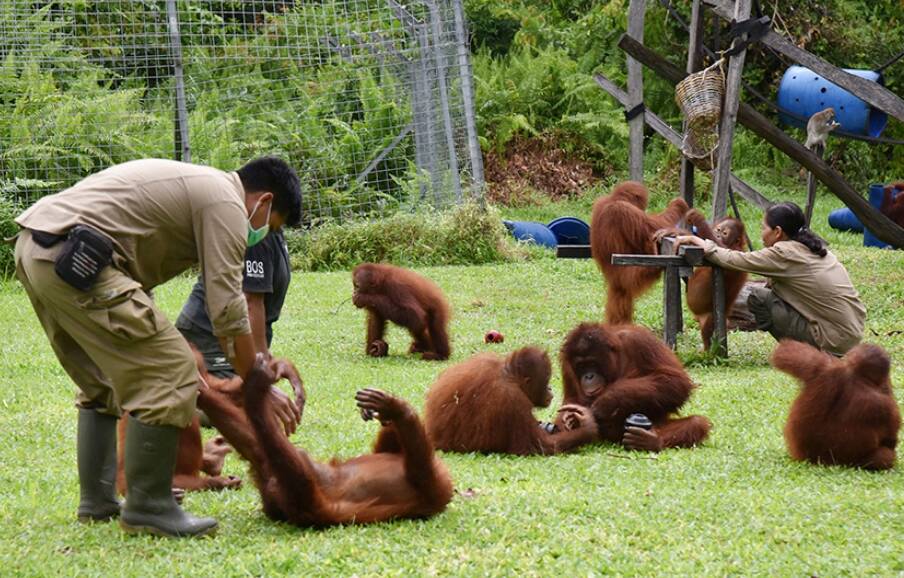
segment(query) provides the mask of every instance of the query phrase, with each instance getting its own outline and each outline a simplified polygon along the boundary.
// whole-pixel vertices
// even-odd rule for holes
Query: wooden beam
[[[691,19],[689,25],[690,36],[686,68],[686,72],[691,73],[700,70],[702,62],[703,11],[700,4],[700,0],[693,0],[692,5]],[[682,155],[680,179],[680,187],[681,195],[691,208],[694,204],[695,189],[694,174],[694,167],[689,158]],[[682,128],[683,132],[687,130],[686,120]]]
[[[738,111],[738,121],[811,172],[828,188],[851,209],[858,219],[880,239],[898,248],[904,248],[904,230],[876,209],[862,196],[854,190],[841,174],[836,171],[797,141],[786,134],[753,108],[745,103],[740,103]],[[672,84],[677,84],[686,74],[653,51],[623,35],[618,43],[619,47],[629,53]]]
[[[676,349],[677,343],[677,334],[683,330],[683,321],[681,281],[679,275],[679,267],[667,267],[664,272],[663,289],[663,309],[664,313],[663,334],[663,340],[672,350]]]
[[[727,325],[727,320],[725,311],[726,305],[726,291],[724,271],[721,267],[713,267],[712,280],[712,313],[714,326],[710,346],[710,351],[713,356],[718,357],[728,357]]]
[[[673,255],[646,255],[624,254],[613,254],[611,257],[611,264],[621,266],[638,266],[661,267],[672,267],[685,266],[686,264],[684,257]]]
[[[730,177],[730,182],[732,189],[746,199],[764,210],[764,211],[774,204],[773,202],[751,187],[746,182],[741,180],[732,173]]]
[[[746,53],[746,48],[729,58],[720,123],[718,148],[716,152],[717,160],[713,175],[713,195],[712,218],[714,222],[726,216],[729,187],[729,177],[731,166],[733,142],[739,103],[740,99],[741,79]],[[737,0],[734,9],[734,20],[740,22],[747,20],[750,14],[751,0]],[[733,39],[732,48],[736,48],[745,42],[747,35],[743,34]]]
[[[765,210],[774,203],[731,172],[730,177],[730,183],[734,190],[747,200]],[[673,129],[652,111],[647,110],[644,117],[646,124],[681,151],[682,145],[682,137]],[[624,106],[627,107],[629,101],[627,93],[610,80],[601,74],[597,74],[594,78],[597,84]]]
[[[643,144],[644,130],[643,111],[628,121],[629,129],[629,173],[632,180],[643,182]],[[628,75],[627,82],[629,95],[631,103],[626,109],[631,110],[636,106],[643,103],[643,65],[627,55],[627,65]],[[645,0],[630,0],[628,16],[628,25],[627,34],[639,42],[643,43],[644,30]]]
[[[894,93],[877,83],[852,75],[803,49],[796,46],[783,36],[770,29],[760,41],[764,44],[857,96],[871,105],[904,122],[904,101]],[[729,21],[732,19],[734,2],[730,0],[703,0],[721,18]]]
[[[810,227],[811,225],[812,214],[815,206],[817,182],[812,173],[808,172],[807,175],[807,202],[804,210],[805,220],[805,226]],[[816,145],[813,151],[821,160],[823,157],[824,145]]]
[[[590,245],[563,245],[559,244],[556,249],[556,258],[591,258],[592,256]]]

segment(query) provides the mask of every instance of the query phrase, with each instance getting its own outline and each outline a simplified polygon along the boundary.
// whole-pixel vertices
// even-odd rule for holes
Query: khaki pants
[[[136,281],[112,265],[105,268],[91,290],[83,292],[65,283],[54,271],[54,260],[62,248],[62,241],[47,249],[36,244],[28,230],[20,232],[15,249],[16,275],[24,287],[58,360],[80,390],[76,403],[83,407],[95,407],[103,413],[119,416],[126,410],[146,424],[186,427],[192,419],[197,393],[197,370],[193,355],[187,343]]]
[[[777,297],[771,289],[762,287],[752,289],[747,301],[750,312],[754,315],[758,329],[767,331],[777,340],[787,338],[807,343],[819,348],[810,331],[810,322],[787,303]]]

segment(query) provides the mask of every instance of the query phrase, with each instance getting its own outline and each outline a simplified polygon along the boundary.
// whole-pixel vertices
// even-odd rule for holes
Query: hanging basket
[[[685,157],[689,159],[697,169],[707,172],[712,171],[716,165],[716,153],[719,142],[719,136],[717,127],[712,127],[705,130],[700,130],[696,132],[689,130],[685,133],[682,143],[681,151]]]
[[[699,129],[707,129],[718,125],[721,115],[721,107],[724,90],[725,78],[721,68],[722,59],[704,70],[689,75],[676,85],[675,98],[678,105],[683,113],[689,129],[695,132]]]

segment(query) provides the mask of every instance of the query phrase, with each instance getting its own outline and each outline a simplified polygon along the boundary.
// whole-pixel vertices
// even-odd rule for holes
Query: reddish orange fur
[[[675,226],[689,208],[682,198],[673,199],[665,211],[656,215],[646,214],[649,193],[643,183],[628,181],[616,184],[609,196],[602,196],[594,203],[591,220],[591,252],[607,283],[607,300],[605,306],[606,323],[632,323],[634,300],[649,289],[661,275],[661,269],[649,267],[615,266],[611,264],[611,256],[616,253],[629,254],[656,254],[656,249],[652,234],[659,229]]]
[[[431,516],[443,511],[452,497],[452,484],[445,466],[436,456],[416,412],[405,401],[385,394],[379,412],[383,425],[374,446],[374,452],[343,461],[335,459],[328,463],[314,462],[305,451],[292,445],[276,423],[266,418],[270,401],[266,393],[273,380],[272,374],[259,364],[249,374],[244,387],[246,412],[240,409],[217,391],[210,389],[200,391],[199,405],[241,456],[249,462],[253,478],[261,496],[265,513],[272,519],[305,527],[352,523],[366,523],[398,518],[418,518]]]
[[[221,476],[222,461],[204,453],[199,418],[196,414],[188,426],[183,429],[180,435],[178,451],[172,486],[189,491],[220,490],[240,487],[241,480],[232,476]],[[240,400],[241,378],[223,379],[209,375],[200,352],[192,347],[199,373],[211,387],[216,387],[235,398],[237,392]],[[128,413],[119,420],[118,427],[117,486],[118,493],[125,495],[127,488],[124,465],[124,453]]]
[[[709,350],[714,329],[712,281],[712,267],[698,267],[688,280],[686,297],[689,309],[693,312],[700,326],[704,349]],[[722,218],[712,228],[702,213],[692,208],[686,215],[687,224],[697,226],[697,235],[705,239],[713,240],[720,246],[738,251],[747,251],[744,223],[740,220],[730,217]],[[736,299],[747,280],[748,276],[746,272],[724,269],[725,289],[725,314],[727,318],[730,314]]]
[[[889,185],[884,188],[884,193],[882,202],[880,207],[880,211],[901,227],[904,227],[904,182],[897,182]]]
[[[651,420],[663,443],[663,447],[691,447],[703,441],[711,429],[711,422],[704,416],[672,417],[687,400],[695,387],[674,352],[646,328],[630,325],[615,326],[583,322],[567,335],[560,352],[563,382],[563,404],[577,404],[591,409],[597,421],[600,438],[619,444],[623,439],[625,419],[632,413],[643,413]],[[588,371],[594,371],[602,377],[603,386],[591,392],[586,392],[582,386],[580,376]]]
[[[875,469],[888,469],[894,465],[898,432],[901,424],[900,412],[892,392],[890,377],[890,359],[882,347],[863,343],[850,351],[840,360],[805,343],[789,340],[782,340],[773,353],[771,362],[774,367],[796,378],[802,385],[801,391],[792,404],[784,432],[789,453],[793,459],[828,465],[834,464]]]
[[[206,459],[201,434],[199,417],[195,416],[192,421],[180,434],[178,451],[172,486],[189,491],[199,491],[233,489],[240,487],[241,479],[231,476],[221,476],[222,461]],[[124,452],[128,414],[125,414],[118,422],[118,446],[116,486],[119,493],[125,496],[127,489],[125,474]]]
[[[368,312],[365,352],[369,355],[380,357],[388,354],[388,345],[383,339],[387,320],[403,327],[411,333],[413,341],[408,352],[422,354],[423,359],[436,360],[447,360],[451,353],[447,328],[450,317],[450,308],[442,290],[430,280],[410,270],[386,264],[365,263],[357,266],[352,273],[354,287],[353,302],[357,308],[366,308]]]
[[[552,399],[549,383],[551,367],[547,352],[535,347],[526,347],[515,351],[504,357],[493,353],[478,354],[463,362],[445,370],[427,393],[425,412],[427,433],[436,448],[448,451],[467,452],[507,453],[521,455],[541,454],[548,455],[567,451],[596,440],[596,428],[592,426],[551,434],[540,428],[532,412],[534,407],[547,407]]]
[[[192,421],[180,434],[178,451],[172,486],[188,491],[196,491],[233,489],[241,486],[241,480],[233,476],[220,476],[226,452],[215,439],[203,446],[199,417],[195,416]],[[200,352],[192,346],[199,373],[207,385],[215,389],[239,406],[243,404],[242,379],[236,376],[229,378],[219,378],[209,374]],[[124,466],[124,451],[126,435],[126,421],[128,416],[124,415],[118,425],[117,491],[125,495],[127,488]],[[272,368],[284,374],[292,372],[297,376],[297,369],[290,361],[283,359],[274,359],[270,362]],[[302,412],[305,400],[305,392],[299,376],[299,383],[296,389],[296,403]]]

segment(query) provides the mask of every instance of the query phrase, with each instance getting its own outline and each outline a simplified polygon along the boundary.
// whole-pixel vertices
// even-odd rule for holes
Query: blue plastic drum
[[[880,183],[878,184],[871,184],[869,188],[869,203],[878,210],[881,206],[884,193],[884,184]],[[891,246],[878,238],[868,229],[864,227],[864,232],[863,245],[873,247],[886,248]]]
[[[590,228],[588,224],[582,220],[574,217],[560,217],[550,222],[547,226],[555,236],[558,244],[563,245],[586,245],[590,244]]]
[[[543,223],[526,221],[510,221],[506,220],[502,222],[506,226],[516,239],[527,242],[531,242],[543,246],[553,248],[557,247],[557,242],[556,237],[550,229]]]
[[[834,108],[837,122],[841,123],[840,129],[846,132],[874,137],[880,136],[887,123],[887,115],[880,110],[874,108],[862,100],[810,70],[800,66],[791,66],[784,74],[778,90],[777,102],[779,106],[807,119],[815,113],[830,107]],[[867,70],[844,69],[847,73],[884,85],[883,76],[879,73]],[[805,128],[807,120],[802,121],[780,112],[780,120],[787,125]]]
[[[828,216],[828,224],[833,228],[840,231],[849,231],[858,233],[862,233],[864,229],[863,225],[850,208],[844,207],[830,212]]]

